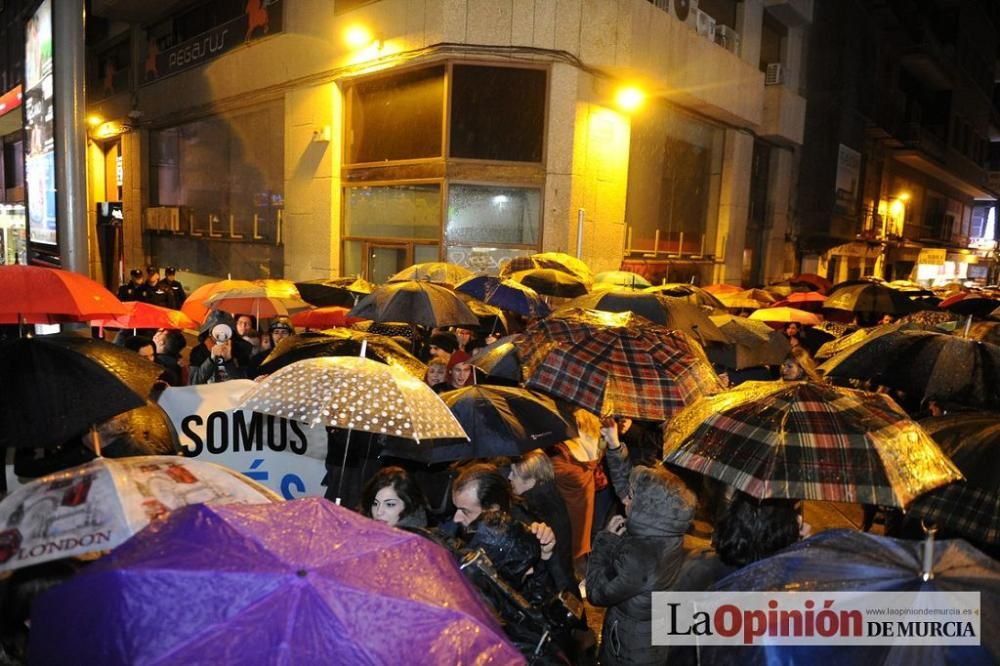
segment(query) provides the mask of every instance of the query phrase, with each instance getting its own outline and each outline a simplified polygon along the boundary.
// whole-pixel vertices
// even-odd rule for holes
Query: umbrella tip
[[[921,577],[924,582],[934,579],[933,567],[934,557],[934,541],[937,530],[936,525],[921,522],[927,539],[922,543],[923,549],[922,568]]]

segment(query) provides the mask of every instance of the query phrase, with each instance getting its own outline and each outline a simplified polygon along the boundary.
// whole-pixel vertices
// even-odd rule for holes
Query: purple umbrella
[[[359,664],[394,663],[415,658],[426,664],[496,664],[523,663],[445,550],[423,537],[380,524],[316,497],[273,505],[189,506],[154,524],[70,580],[38,598],[33,608],[30,653],[31,663],[190,663]]]

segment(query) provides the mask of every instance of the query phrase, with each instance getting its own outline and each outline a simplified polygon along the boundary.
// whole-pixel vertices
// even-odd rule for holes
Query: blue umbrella
[[[464,281],[456,287],[456,291],[462,292],[493,306],[529,317],[545,317],[551,309],[534,290],[510,279],[504,279],[488,276],[475,276]]]
[[[1000,564],[960,539],[935,542],[929,580],[924,577],[924,542],[899,540],[846,529],[826,531],[735,572],[718,582],[712,589],[718,591],[980,591],[982,646],[910,646],[902,644],[887,646],[818,646],[700,647],[701,664],[863,664],[870,666],[877,664],[960,664],[968,666],[1000,663],[1000,643],[995,632],[985,630],[1000,623]]]
[[[421,536],[387,527],[317,497],[270,505],[190,506],[151,526],[62,585],[39,597],[33,606],[29,654],[30,663],[129,664],[251,664],[352,664],[397,663],[409,660],[427,664],[520,662],[520,654],[509,644],[446,550]]]

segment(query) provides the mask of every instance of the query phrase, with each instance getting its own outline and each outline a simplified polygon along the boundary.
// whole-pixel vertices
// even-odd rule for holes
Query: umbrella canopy
[[[714,585],[712,589],[721,592],[754,591],[980,591],[982,628],[1000,616],[1000,564],[959,539],[934,543],[929,580],[923,577],[924,544],[918,541],[903,541],[847,529],[826,531],[734,572]],[[733,648],[711,647],[701,648],[703,663],[736,663],[749,665],[814,663],[827,664],[987,664],[1000,662],[1000,644],[995,633],[983,631],[982,646],[926,645],[909,645],[902,639],[891,645],[857,646],[783,646],[773,645]]]
[[[351,310],[350,315],[372,320],[376,322],[405,322],[432,328],[447,326],[479,326],[479,319],[458,296],[447,288],[428,282],[409,281],[392,283],[378,287],[370,294],[366,296]]]
[[[1000,345],[1000,322],[994,321],[974,321],[969,325],[967,331],[965,326],[957,326],[952,334],[994,344]]]
[[[96,430],[102,456],[112,458],[139,455],[176,455],[182,451],[176,431],[169,417],[158,403],[148,400],[144,406],[127,411],[97,425]],[[89,433],[83,436],[91,441],[94,433]]]
[[[324,425],[411,439],[468,438],[450,411],[428,385],[403,369],[364,358],[354,357],[321,357],[302,360],[277,370],[244,395],[240,408],[291,419],[314,425]]]
[[[774,329],[762,322],[731,315],[712,316],[711,319],[727,339],[724,345],[711,345],[706,348],[706,354],[713,363],[736,370],[767,365],[780,365],[787,357],[791,350],[788,337],[782,332]]]
[[[710,342],[728,342],[726,338],[703,310],[685,300],[647,292],[640,292],[618,288],[612,288],[607,290],[595,291],[576,298],[557,309],[553,317],[575,308],[613,312],[632,312],[660,325],[687,333],[704,345]]]
[[[916,499],[909,509],[909,514],[934,523],[939,527],[988,544],[1000,545],[1000,415],[987,412],[958,413],[924,419],[920,423],[958,467],[965,477],[965,482],[952,484],[934,490]]]
[[[862,313],[873,313],[877,314],[888,313],[896,315],[909,313],[918,309],[903,292],[883,285],[868,281],[862,281],[858,283],[842,283],[829,292],[824,307],[834,309]]]
[[[299,298],[297,290],[292,295],[285,287],[282,280],[276,289],[271,285],[254,285],[250,287],[232,289],[216,293],[205,299],[205,304],[212,309],[218,309],[235,314],[242,313],[253,314],[257,319],[281,316],[286,316],[290,310],[309,308],[309,304]]]
[[[349,326],[361,319],[348,316],[349,308],[336,306],[327,306],[298,312],[291,317],[292,324],[298,327],[316,329],[343,327]]]
[[[517,353],[518,346],[524,338],[521,333],[496,340],[493,344],[475,349],[470,361],[472,365],[490,376],[511,380],[519,383],[523,381],[521,363]]]
[[[982,318],[989,316],[1000,304],[996,299],[980,292],[959,292],[943,300],[938,304],[939,308],[953,312],[960,315],[970,315]]]
[[[754,311],[748,318],[759,321],[778,323],[783,323],[794,322],[805,325],[814,325],[820,323],[821,319],[816,315],[807,311],[792,307],[767,307]]]
[[[404,654],[427,664],[519,663],[522,657],[506,640],[473,588],[465,580],[449,552],[424,537],[386,526],[316,497],[270,505],[193,506],[172,513],[75,577],[39,598],[34,607],[29,657],[33,663],[90,663],[95,664],[182,663],[230,664],[234,663],[345,664],[398,663]]]
[[[703,288],[703,290],[718,297],[725,295],[732,295],[745,291],[741,286],[724,283],[719,284],[708,285]]]
[[[365,349],[365,356],[374,361],[397,367],[422,380],[426,372],[426,366],[418,359],[389,337],[377,334],[341,328],[318,332],[306,332],[283,339],[260,364],[259,369],[262,374],[270,374],[293,363],[309,358],[342,356],[357,357],[361,355],[362,345]]]
[[[457,292],[467,294],[490,305],[519,314],[526,317],[534,318],[547,316],[550,311],[549,307],[534,290],[513,280],[486,276],[475,276],[464,281],[455,288]]]
[[[648,280],[640,274],[629,271],[622,271],[607,271],[597,274],[594,278],[595,287],[599,284],[609,284],[614,286],[627,287],[635,289],[643,289],[651,286]]]
[[[389,278],[387,282],[422,281],[427,281],[445,286],[452,287],[473,276],[473,272],[462,266],[445,262],[426,262],[413,265],[400,271]]]
[[[479,320],[479,328],[485,331],[506,333],[509,327],[507,317],[503,310],[495,306],[486,303],[468,294],[456,291],[456,294],[467,306]]]
[[[589,285],[593,282],[593,275],[588,265],[581,260],[564,253],[556,252],[539,253],[526,257],[514,257],[501,263],[497,274],[502,278],[510,277],[517,272],[534,269],[550,269],[566,273]]]
[[[890,326],[894,330],[898,329],[898,326],[890,325],[880,325],[880,326],[868,328],[862,328],[842,337],[835,338],[821,345],[814,356],[818,359],[828,359],[841,352],[862,342],[872,334],[880,330],[887,332]]]
[[[777,307],[790,307],[804,309],[818,308],[826,301],[826,297],[821,293],[813,291],[799,292],[792,293],[774,304]]]
[[[569,273],[560,270],[539,268],[535,269],[520,271],[512,275],[511,279],[533,290],[539,294],[563,298],[571,298],[588,293],[587,284],[579,278]]]
[[[0,551],[0,571],[8,571],[49,561],[115,548],[155,520],[182,506],[195,503],[214,504],[280,502],[280,497],[241,474],[216,464],[175,456],[137,456],[116,459],[98,458],[85,464],[38,478],[16,489],[0,503],[0,524],[6,525],[4,544],[8,547]]]
[[[181,311],[167,308],[139,301],[131,301],[123,304],[125,313],[116,317],[91,320],[90,325],[108,328],[137,329],[141,328],[158,329],[197,329],[199,324]]]
[[[813,327],[812,331],[819,331],[825,334],[832,339],[840,338],[848,334],[852,333],[858,329],[857,325],[826,319]]]
[[[794,285],[801,284],[809,287],[817,291],[828,293],[834,284],[825,277],[816,274],[806,273],[796,275],[789,279],[789,282]]]
[[[701,399],[670,421],[664,436],[665,461],[713,477],[759,499],[782,498],[821,500],[905,507],[919,494],[961,478],[958,470],[917,423],[913,422],[888,396],[808,382],[753,382]]]
[[[441,394],[441,398],[450,409],[471,439],[458,442],[443,440],[417,446],[407,442],[391,442],[382,451],[386,455],[415,460],[429,464],[449,461],[521,456],[528,451],[549,446],[577,436],[576,427],[572,418],[568,419],[561,413],[556,403],[550,397],[523,388],[500,386],[475,385]]]
[[[658,285],[647,288],[646,291],[672,297],[683,298],[696,305],[703,307],[707,307],[713,310],[725,310],[725,305],[713,294],[699,287],[685,283],[668,283],[666,284]]]
[[[911,329],[904,326],[880,335],[870,335],[862,342],[835,355],[819,367],[827,377],[869,380],[889,387],[902,390],[920,401],[933,399],[983,407],[1000,407],[1000,346],[941,333]]]
[[[351,277],[315,280],[295,283],[302,299],[311,304],[318,307],[337,306],[349,308],[354,307],[360,298],[370,293],[375,289],[374,285],[364,279]]]
[[[959,316],[952,312],[937,310],[921,310],[902,316],[898,321],[925,327],[935,328],[947,324],[951,324],[959,320]]]
[[[0,291],[3,295],[0,310],[6,322],[17,323],[18,316],[23,316],[25,322],[50,323],[80,321],[117,316],[125,314],[124,306],[114,295],[98,283],[83,275],[64,270],[22,265],[1,265],[0,270]]]
[[[228,279],[202,285],[188,295],[180,310],[197,322],[204,322],[208,314],[210,307],[205,303],[209,298],[218,293],[240,288],[255,288],[254,283],[246,280],[236,280]]]
[[[542,320],[529,328],[519,351],[525,367],[526,385],[572,403],[596,414],[621,416],[662,422],[702,395],[720,390],[722,386],[699,345],[683,332],[667,329],[631,313],[610,313],[588,310],[572,310],[561,313],[560,317]]]
[[[54,447],[123,412],[145,406],[148,394],[164,369],[130,351],[103,341],[69,335],[57,335],[13,340],[0,343],[0,377],[4,378],[4,398],[0,403],[0,445],[10,447]]]

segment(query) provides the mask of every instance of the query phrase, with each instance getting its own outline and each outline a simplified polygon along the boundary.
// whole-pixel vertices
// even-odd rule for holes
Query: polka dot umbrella
[[[351,432],[355,430],[415,440],[446,438],[469,438],[451,411],[429,386],[405,370],[361,357],[321,357],[298,361],[271,374],[243,397],[241,408],[317,425],[348,429],[348,436],[344,451],[345,467]],[[343,471],[338,486],[338,503],[343,480]]]

